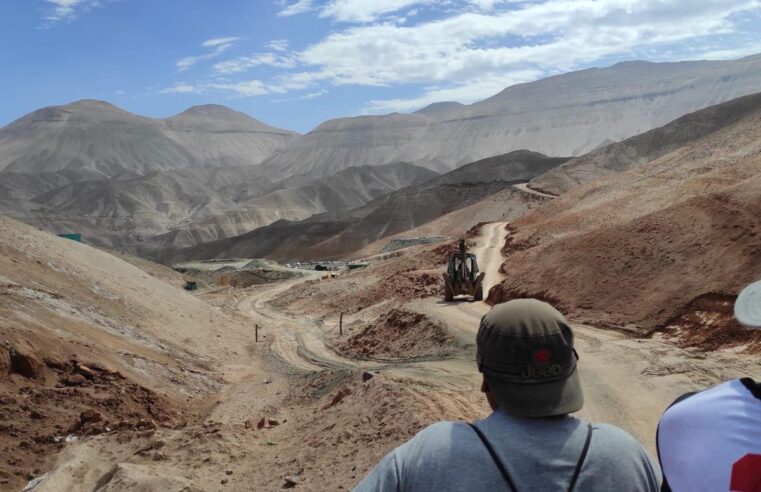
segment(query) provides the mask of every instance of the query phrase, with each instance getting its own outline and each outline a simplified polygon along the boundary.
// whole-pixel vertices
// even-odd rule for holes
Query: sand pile
[[[354,335],[347,340],[337,344],[336,349],[342,353],[353,357],[395,360],[438,357],[445,357],[453,352],[454,338],[447,332],[445,328],[429,319],[426,315],[399,309],[393,309],[370,324],[360,332]]]
[[[734,318],[733,307],[737,296],[722,294],[712,294],[701,295],[686,306],[673,318],[666,322],[656,330],[686,346],[710,351],[725,347],[743,346],[750,352],[757,353],[761,352],[761,331],[744,329]]]
[[[415,299],[443,295],[443,281],[441,277],[444,263],[435,261],[437,256],[430,254],[431,249],[442,247],[423,246],[405,249],[400,256],[373,262],[366,268],[346,272],[334,279],[310,281],[297,285],[281,295],[273,302],[276,307],[303,312],[309,312],[311,316],[324,317],[334,316],[341,312],[348,313],[356,313],[371,308],[377,307],[381,310],[371,316],[375,317],[382,313],[382,307],[389,303],[396,305]]]

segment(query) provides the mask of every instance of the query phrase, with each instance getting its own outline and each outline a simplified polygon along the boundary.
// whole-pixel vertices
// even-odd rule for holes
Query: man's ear
[[[485,395],[488,402],[491,408],[496,411],[498,409],[498,405],[491,392],[485,377],[482,377],[481,390]]]

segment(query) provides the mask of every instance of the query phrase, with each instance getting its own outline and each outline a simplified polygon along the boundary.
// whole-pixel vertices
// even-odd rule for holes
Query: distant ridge
[[[159,170],[216,166],[251,166],[259,163],[294,137],[296,133],[272,127],[246,115],[222,106],[210,105],[191,108],[181,114],[165,119],[155,119],[132,114],[104,101],[83,100],[64,105],[42,108],[18,119],[0,130],[0,172],[40,173],[68,170],[91,171],[105,178],[110,178],[128,172],[142,174]]]
[[[295,174],[328,175],[352,165],[376,165],[398,161],[415,163],[442,172],[475,160],[520,149],[529,149],[549,155],[581,155],[596,148],[605,141],[619,141],[665,124],[683,115],[705,107],[756,92],[761,85],[761,54],[732,61],[697,61],[662,63],[639,61],[620,63],[607,68],[593,68],[554,76],[533,82],[513,85],[482,101],[466,106],[446,102],[430,105],[414,113],[334,119],[323,123],[310,132],[295,139],[263,162],[263,172],[277,179]]]

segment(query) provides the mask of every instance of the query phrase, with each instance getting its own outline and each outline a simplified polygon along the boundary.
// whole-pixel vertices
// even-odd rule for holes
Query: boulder
[[[48,374],[47,367],[41,357],[37,355],[31,345],[25,342],[20,342],[13,345],[9,351],[10,359],[10,372],[14,373],[29,379],[41,380],[45,380]]]

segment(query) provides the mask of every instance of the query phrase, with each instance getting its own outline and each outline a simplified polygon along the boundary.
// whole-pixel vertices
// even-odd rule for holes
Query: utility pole
[[[343,312],[340,313],[339,322],[339,335],[342,336],[343,334],[342,326],[343,322]]]
[[[259,326],[257,322],[255,325],[255,342],[258,342],[258,340]]]

